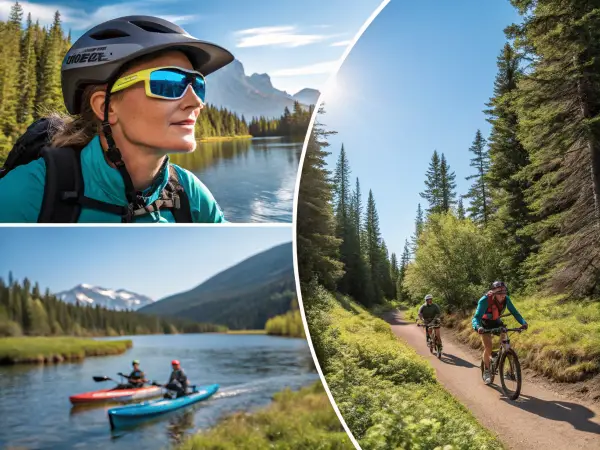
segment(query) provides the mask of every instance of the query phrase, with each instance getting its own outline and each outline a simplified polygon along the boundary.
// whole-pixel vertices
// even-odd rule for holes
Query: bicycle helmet
[[[229,64],[234,58],[230,52],[217,45],[194,38],[179,26],[161,18],[150,16],[137,15],[116,18],[97,25],[81,36],[68,51],[63,60],[61,70],[61,78],[63,97],[67,111],[71,114],[79,114],[81,110],[82,92],[87,85],[99,85],[116,81],[120,70],[124,65],[142,56],[168,49],[179,50],[186,54],[194,68],[205,76]]]
[[[506,285],[503,281],[494,281],[491,286],[491,290],[494,291],[498,289],[507,293],[508,289]]]
[[[431,294],[427,294],[425,297],[425,301],[429,300],[433,300],[433,296]]]

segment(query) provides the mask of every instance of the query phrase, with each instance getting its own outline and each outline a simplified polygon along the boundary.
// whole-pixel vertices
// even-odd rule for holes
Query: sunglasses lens
[[[162,97],[170,99],[180,98],[184,93],[187,87],[190,82],[187,75],[178,71],[161,69],[152,72],[150,76],[150,89],[153,94]],[[205,84],[203,79],[199,76],[193,76],[192,86],[197,96],[204,102],[205,92]]]

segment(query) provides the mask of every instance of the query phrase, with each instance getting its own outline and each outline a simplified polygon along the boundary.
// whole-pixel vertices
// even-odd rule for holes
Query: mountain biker
[[[484,364],[484,373],[483,377],[486,384],[491,384],[490,362],[492,351],[492,334],[484,334],[484,331],[505,326],[500,317],[507,307],[509,311],[521,325],[521,329],[527,329],[528,325],[516,308],[507,294],[507,287],[505,283],[501,281],[495,281],[492,285],[490,291],[479,299],[477,308],[472,319],[472,328],[480,334],[484,348],[483,356]],[[506,339],[506,333],[501,333],[501,340]]]
[[[441,317],[441,309],[438,304],[433,303],[433,297],[431,294],[427,294],[424,299],[425,299],[425,303],[421,306],[418,312],[418,316],[424,324],[426,328],[426,336],[427,344],[429,345],[431,329],[428,328],[429,324],[437,320]],[[440,328],[435,328],[435,333],[437,338],[440,343],[441,341],[441,337]]]
[[[64,169],[55,183],[59,188],[47,188],[54,165],[37,156],[0,172],[0,196],[3,200],[0,221],[16,223],[44,221],[75,222],[225,222],[222,211],[206,186],[192,173],[169,162],[169,153],[187,153],[196,150],[195,125],[205,101],[205,76],[229,64],[234,58],[230,52],[214,44],[198,40],[177,25],[160,18],[149,16],[128,16],[107,21],[90,29],[75,42],[63,59],[61,73],[63,99],[70,116],[52,113],[45,122],[30,127],[26,135],[47,137],[54,154],[76,154],[76,161],[66,167],[80,167],[79,177],[66,187]],[[68,219],[56,219],[57,210],[69,210]],[[52,209],[55,219],[42,220]]]
[[[169,380],[165,386],[166,389],[177,392],[176,398],[186,395],[186,391],[189,384],[187,376],[183,370],[180,366],[180,362],[177,360],[173,360],[171,364],[173,369],[171,374]]]

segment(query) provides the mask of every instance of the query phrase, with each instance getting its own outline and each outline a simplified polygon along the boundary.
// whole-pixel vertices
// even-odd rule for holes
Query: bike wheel
[[[519,361],[516,352],[510,348],[507,352],[503,353],[499,364],[500,378],[503,391],[508,398],[512,400],[516,400],[520,394],[522,383],[521,370]],[[510,388],[514,386],[514,390]]]
[[[441,359],[442,351],[442,345],[441,340],[438,339],[436,345],[437,355],[438,359]]]

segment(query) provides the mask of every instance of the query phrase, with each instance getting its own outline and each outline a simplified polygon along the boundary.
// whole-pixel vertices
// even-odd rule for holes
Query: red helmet
[[[180,364],[178,360],[174,360],[170,363],[173,365],[177,365],[178,366]]]

